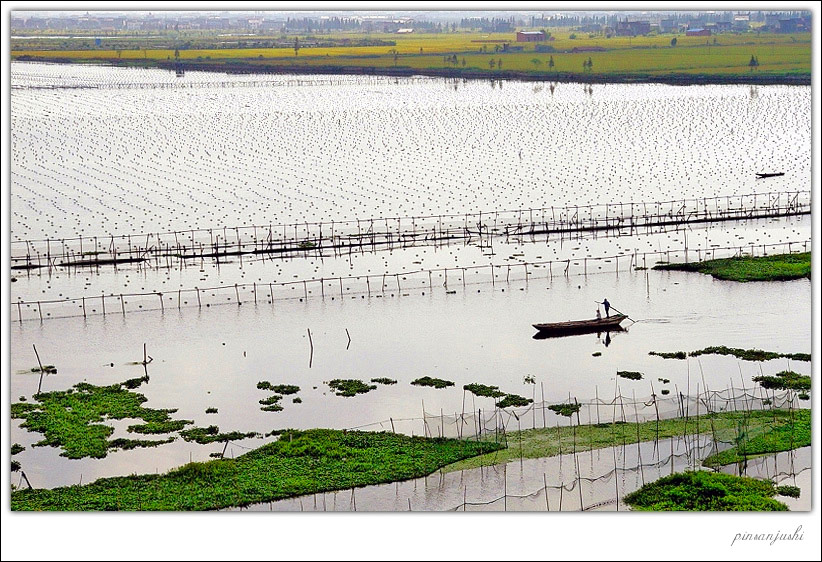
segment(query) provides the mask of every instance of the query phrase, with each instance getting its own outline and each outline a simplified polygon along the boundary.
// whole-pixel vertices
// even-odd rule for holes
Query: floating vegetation
[[[19,462],[15,460],[11,460],[11,472],[16,472],[20,470],[21,466]]]
[[[137,448],[155,447],[172,442],[176,440],[176,436],[172,436],[161,440],[140,440],[121,438],[114,439],[109,441],[109,449],[116,449],[129,450]]]
[[[277,412],[283,410],[283,407],[277,403],[274,403],[260,408],[261,411]]]
[[[624,497],[625,503],[640,511],[788,511],[787,506],[773,499],[776,490],[772,482],[720,473],[704,471],[691,471],[663,477]]]
[[[664,383],[662,384],[666,384],[670,383],[670,379],[664,378],[658,378],[658,381]]]
[[[670,394],[670,390],[666,389],[661,389],[661,391],[660,391],[662,395],[666,395]]]
[[[144,434],[164,434],[182,430],[186,425],[193,424],[193,420],[164,420],[160,421],[151,421],[144,424],[131,425],[127,428],[129,432]],[[176,410],[167,410],[168,413],[172,413],[176,411]]]
[[[595,357],[599,357],[603,354],[599,351],[592,353],[592,356]]]
[[[298,397],[296,397],[292,399],[292,403],[298,404],[296,403],[302,403],[302,399]]]
[[[261,390],[269,390],[278,394],[285,395],[295,394],[300,391],[300,387],[296,385],[284,384],[277,385],[273,385],[268,381],[261,381],[257,383],[257,388]]]
[[[191,463],[165,474],[104,478],[90,484],[49,489],[12,491],[11,510],[62,510],[66,511],[143,510],[211,510],[276,500],[296,496],[411,479],[425,476],[444,466],[469,457],[502,449],[503,444],[439,438],[410,437],[399,434],[314,429],[306,431],[284,430],[280,439],[233,459],[223,459]]]
[[[57,374],[57,368],[53,365],[43,365],[42,371],[48,374]],[[30,368],[30,372],[35,373],[40,373],[41,371],[40,366]]]
[[[643,377],[642,373],[634,371],[617,371],[617,376],[627,379],[632,380],[641,380]]]
[[[801,400],[809,400],[810,397],[809,394],[805,393],[806,392],[802,392],[798,394],[798,398]]]
[[[523,384],[531,384],[535,385],[536,384],[536,380],[534,376],[530,375],[526,375],[523,380]]]
[[[218,413],[218,408],[212,407],[210,407],[205,410],[206,415],[207,414],[214,414]]]
[[[220,433],[218,426],[212,425],[207,427],[197,427],[186,430],[180,432],[181,437],[186,441],[193,441],[199,444],[207,444],[217,442],[236,441],[257,436],[259,435],[254,432],[245,433],[236,431],[225,433]]]
[[[124,388],[122,384],[107,386],[97,386],[82,382],[66,391],[57,391],[37,394],[37,403],[16,403],[11,406],[11,417],[24,420],[21,426],[44,435],[44,439],[33,445],[40,446],[48,445],[61,448],[61,456],[76,459],[87,457],[104,458],[110,449],[122,448],[122,444],[108,441],[114,429],[102,422],[109,419],[115,420],[131,418],[140,419],[147,423],[141,426],[130,426],[128,430],[143,433],[141,429],[162,427],[173,431],[190,422],[186,420],[171,420],[168,415],[176,410],[146,408],[141,405],[148,400],[143,395]],[[155,446],[151,440],[137,446]]]
[[[736,257],[698,262],[661,264],[653,267],[659,270],[671,270],[692,271],[709,274],[718,279],[742,282],[755,281],[780,281],[804,278],[810,278],[811,270],[811,252],[806,253],[784,254],[755,257]]]
[[[776,486],[776,493],[782,496],[795,498],[799,498],[801,491],[799,487],[788,485],[783,485],[781,486]]]
[[[768,389],[786,390],[809,391],[811,388],[811,378],[807,375],[802,375],[789,370],[779,372],[774,375],[761,375],[753,377],[753,381],[759,383],[763,388]]]
[[[334,379],[327,383],[331,389],[335,391],[338,396],[352,397],[358,394],[364,394],[376,389],[377,385],[370,385],[358,379]]]
[[[807,353],[782,353],[772,352],[755,349],[729,348],[725,346],[712,346],[703,349],[690,352],[679,351],[675,352],[660,352],[650,351],[649,355],[659,356],[668,359],[685,359],[689,356],[694,357],[711,354],[718,355],[731,355],[743,360],[752,361],[766,361],[781,358],[785,358],[800,361],[811,362],[811,354]]]
[[[497,407],[501,408],[516,407],[523,407],[533,402],[533,399],[528,399],[518,395],[514,394],[507,394],[502,400],[497,403]]]
[[[498,386],[492,386],[475,383],[464,385],[463,388],[476,396],[484,397],[499,398],[505,396],[505,393],[499,390]]]
[[[648,355],[653,355],[662,357],[668,359],[683,359],[683,360],[687,358],[687,354],[683,351],[671,352],[660,352],[650,351]]]
[[[385,385],[392,385],[397,383],[397,380],[392,379],[384,377],[380,377],[378,378],[372,378],[371,381],[373,383],[377,383]]]
[[[266,398],[259,400],[259,403],[263,405],[268,405],[277,404],[283,397],[280,395],[273,395]]]
[[[454,386],[454,382],[432,377],[426,376],[425,377],[419,378],[411,382],[412,385],[431,387],[438,389],[442,389],[450,386]]]
[[[129,379],[121,383],[124,388],[130,389],[134,389],[149,381],[148,375],[144,375],[143,377]]]
[[[10,451],[10,455],[12,456],[18,454],[26,449],[25,448],[25,447],[17,443],[15,443],[11,446]]]
[[[772,423],[754,430],[748,429],[733,439],[736,443],[734,447],[709,456],[702,461],[704,466],[715,467],[738,463],[750,458],[811,445],[811,422],[810,409],[800,409],[792,412],[780,411],[783,415]]]
[[[549,405],[548,408],[558,414],[566,417],[570,417],[574,414],[579,412],[581,405],[579,404],[573,404],[567,403],[565,404]]]

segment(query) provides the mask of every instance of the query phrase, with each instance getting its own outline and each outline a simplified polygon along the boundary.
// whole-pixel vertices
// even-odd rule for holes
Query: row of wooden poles
[[[719,440],[710,419],[706,428],[700,429],[700,416],[721,411],[751,411],[768,407],[775,413],[777,409],[793,411],[796,398],[795,391],[771,392],[770,396],[763,388],[730,387],[719,391],[708,389],[702,376],[702,389],[697,382],[696,396],[682,395],[669,399],[660,399],[654,392],[648,400],[637,400],[635,395],[627,401],[618,389],[614,399],[607,401],[598,398],[582,403],[570,398],[566,403],[613,408],[613,422],[636,421],[637,441],[631,444],[627,443],[624,432],[622,444],[612,446],[613,468],[595,476],[582,476],[578,457],[584,452],[594,453],[593,443],[586,449],[581,448],[586,444],[577,440],[576,428],[581,425],[578,409],[576,425],[568,418],[573,430],[570,450],[562,451],[559,420],[556,426],[560,448],[558,455],[560,475],[562,471],[563,455],[572,455],[573,481],[549,484],[548,474],[543,472],[543,486],[526,494],[508,494],[507,463],[479,467],[482,475],[488,470],[503,471],[503,494],[488,500],[468,500],[468,486],[463,487],[463,502],[448,509],[448,511],[465,511],[470,507],[488,506],[501,502],[503,511],[508,511],[508,500],[544,496],[546,511],[565,511],[571,498],[564,500],[565,494],[578,495],[579,510],[585,511],[613,504],[618,512],[620,499],[619,474],[634,473],[639,475],[642,485],[646,484],[645,471],[670,469],[670,474],[675,473],[675,461],[685,459],[688,468],[695,469],[704,457],[717,451],[720,444],[734,444],[737,440]],[[670,451],[663,457],[657,432],[654,442],[653,461],[643,462],[639,429],[640,418],[637,409],[639,405],[654,408],[657,423],[663,418],[659,413],[658,403],[667,401],[678,403],[682,409],[671,411],[687,419],[682,435],[669,437]],[[509,448],[517,446],[510,442],[501,414],[504,410],[497,409],[486,420],[479,409],[468,415],[480,420],[480,429],[493,420],[495,428],[486,432],[485,439],[493,431],[495,440],[506,443]],[[583,484],[592,485],[598,482],[607,482],[614,479],[614,498],[585,505]],[[426,427],[429,419],[443,418],[444,414],[435,415],[427,414],[423,406],[423,418],[397,418],[349,429],[362,430],[390,422],[393,433],[396,422],[421,421]],[[636,446],[637,462],[628,467],[625,463],[625,451],[632,445]],[[352,488],[348,508],[356,511],[356,490]],[[528,412],[536,409],[533,405],[514,416],[519,424]],[[550,489],[558,493],[558,501],[552,510],[549,493]],[[737,429],[737,435],[748,432],[747,417]],[[465,423],[466,414],[454,414],[454,423]],[[692,417],[695,425],[693,435],[688,433],[687,420]],[[634,419],[625,413],[625,406],[634,406]],[[622,465],[617,462],[617,450],[620,446],[622,450]],[[615,424],[611,423],[612,438],[616,444]],[[675,441],[677,450],[684,443],[685,452],[675,452]],[[425,428],[422,433],[432,437],[431,429]],[[408,497],[408,510],[413,511],[412,500]],[[520,439],[520,467],[523,462]],[[692,404],[696,408],[692,411],[686,404]],[[549,429],[543,418],[543,429]],[[317,509],[316,493],[313,507]],[[589,413],[589,424],[594,422]],[[596,423],[602,423],[598,414]],[[480,439],[483,435],[477,434],[475,438]],[[299,498],[301,511],[304,506]],[[438,432],[438,436],[444,436],[444,432]],[[326,499],[323,495],[323,511]],[[542,403],[543,412],[547,403]],[[521,436],[521,424],[518,428]]]
[[[115,89],[119,90],[140,89],[186,89],[197,88],[264,87],[327,86],[347,85],[352,82],[348,80],[315,77],[311,79],[270,80],[200,81],[139,82],[102,82],[91,79],[72,84],[66,83],[12,84],[11,88],[15,90],[62,89],[95,89],[104,90]],[[429,81],[433,79],[419,76],[415,77],[383,78],[369,76],[362,76],[358,78],[368,79],[371,84],[396,83],[398,79],[405,83]],[[358,79],[357,84],[363,83]]]
[[[452,240],[478,237],[484,238],[626,229],[810,214],[810,191],[768,193],[646,203],[648,202],[541,208],[471,214],[361,219],[353,221],[305,223],[186,230],[172,232],[11,241],[12,266],[44,267],[60,258],[62,264],[86,264],[110,260],[143,260],[153,255],[194,258],[330,249]]]
[[[443,286],[449,293],[449,271],[453,283],[461,284],[464,289],[468,285],[465,273],[489,271],[492,288],[496,286],[496,273],[502,271],[506,272],[505,283],[511,283],[511,271],[521,270],[526,286],[535,267],[546,269],[545,279],[553,279],[553,266],[557,266],[559,275],[566,277],[571,276],[571,265],[582,268],[582,272],[573,274],[588,276],[588,264],[614,261],[614,271],[618,276],[620,269],[620,257],[627,268],[647,268],[648,259],[665,257],[667,261],[684,255],[686,261],[696,253],[697,261],[715,259],[718,251],[721,258],[729,253],[734,256],[755,255],[760,251],[763,255],[780,250],[808,252],[810,240],[769,244],[750,244],[705,250],[670,250],[572,259],[525,262],[514,264],[494,264],[447,268],[422,269],[410,272],[377,274],[265,283],[248,283],[201,288],[181,289],[167,293],[159,292],[104,294],[97,296],[67,297],[63,299],[28,301],[20,299],[10,304],[17,307],[18,321],[23,322],[23,308],[35,307],[41,321],[53,316],[49,314],[43,315],[43,307],[55,306],[64,307],[68,304],[77,305],[82,311],[82,317],[99,314],[106,315],[112,312],[112,303],[106,309],[106,301],[113,302],[114,312],[126,315],[126,299],[157,298],[159,306],[151,309],[164,311],[168,299],[170,307],[179,309],[194,307],[183,296],[195,295],[197,308],[210,307],[212,303],[203,303],[202,294],[233,292],[238,306],[244,304],[239,291],[251,291],[251,300],[256,306],[260,299],[266,299],[265,293],[260,297],[258,292],[268,290],[268,303],[273,304],[277,300],[309,299],[314,290],[309,291],[309,286],[319,285],[321,299],[326,299],[326,285],[339,286],[339,297],[359,295],[371,297],[375,292],[385,296],[386,290],[392,291],[389,280],[395,285],[399,296],[404,289],[421,288],[433,291],[433,274],[444,274]],[[280,289],[302,285],[303,296],[274,297],[274,287]],[[400,277],[427,275],[427,282],[418,287],[403,287]],[[364,292],[360,284],[354,294],[350,290],[350,283],[364,280],[366,284]],[[371,279],[380,280],[380,288],[372,290]],[[93,309],[90,313],[88,308],[98,302],[101,310]],[[332,299],[336,294],[336,289],[328,294]],[[349,283],[349,292],[345,290],[345,283]],[[139,310],[148,310],[140,303]],[[477,282],[487,284],[487,279]]]

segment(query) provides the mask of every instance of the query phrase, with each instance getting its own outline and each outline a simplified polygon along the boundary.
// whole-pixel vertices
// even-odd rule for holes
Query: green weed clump
[[[11,460],[11,472],[16,472],[20,470],[21,466],[19,462],[15,460]]]
[[[62,449],[61,455],[73,459],[88,457],[104,458],[111,449],[122,448],[123,443],[108,440],[115,429],[102,423],[109,419],[140,419],[146,423],[141,426],[130,426],[128,430],[140,433],[148,432],[140,429],[161,427],[172,431],[192,422],[185,420],[171,420],[169,414],[176,410],[146,408],[141,405],[147,401],[146,397],[130,390],[119,384],[108,386],[97,386],[82,382],[67,390],[41,393],[36,396],[37,403],[12,403],[11,412],[13,418],[25,420],[20,426],[44,435],[44,439],[33,445],[40,446],[50,445]],[[156,446],[154,441],[138,442],[140,446]]]
[[[598,351],[591,354],[593,355],[591,356],[595,357],[599,357],[603,354],[602,353]]]
[[[801,491],[799,487],[788,485],[781,486],[777,486],[776,489],[777,494],[783,496],[795,498],[799,498]]]
[[[214,414],[218,413],[218,409],[215,407],[208,407],[205,411],[206,414]]]
[[[641,380],[643,377],[642,373],[634,371],[617,371],[617,376],[627,379],[632,380]]]
[[[670,359],[671,358],[685,360],[688,356],[695,357],[711,354],[720,355],[731,355],[743,360],[752,361],[765,361],[780,358],[786,358],[794,360],[811,362],[811,355],[807,353],[783,353],[771,352],[755,349],[730,348],[725,346],[712,346],[703,349],[690,352],[679,351],[675,352],[658,352],[652,351],[648,354]]]
[[[534,401],[532,399],[528,399],[518,395],[514,394],[507,394],[502,400],[497,403],[497,407],[501,408],[516,407],[523,407],[529,404]]]
[[[691,271],[709,274],[718,279],[742,282],[755,281],[781,281],[805,278],[810,279],[811,267],[811,253],[806,253],[774,255],[758,257],[737,257],[688,263],[674,263],[656,265],[653,269]]]
[[[663,358],[670,359],[683,359],[683,360],[687,358],[687,354],[683,351],[671,352],[660,352],[650,351],[649,355],[659,356]]]
[[[193,441],[199,444],[207,444],[217,442],[236,441],[257,436],[258,434],[254,432],[245,433],[236,431],[225,433],[220,433],[218,426],[212,425],[207,427],[197,427],[186,430],[180,432],[180,434],[185,441]]]
[[[264,406],[260,409],[263,411],[282,411],[283,407],[278,403],[282,399],[282,395],[273,395],[263,399],[258,402]]]
[[[505,396],[505,393],[499,390],[498,386],[485,385],[477,383],[472,383],[463,386],[463,388],[476,396],[484,397],[499,398]]]
[[[438,389],[442,389],[450,386],[454,386],[454,382],[442,379],[427,376],[416,379],[410,383],[413,385],[431,387]]]
[[[503,444],[439,438],[410,437],[398,434],[315,429],[306,431],[284,430],[278,440],[233,459],[221,459],[191,463],[165,474],[104,478],[90,484],[51,489],[17,490],[11,493],[11,510],[103,511],[108,510],[164,510],[168,511],[211,510],[277,500],[300,495],[319,493],[423,477],[447,465],[466,458],[503,449]]]
[[[42,371],[48,374],[57,374],[57,368],[53,365],[43,365]],[[39,365],[36,367],[32,367],[29,372],[38,373],[42,372]]]
[[[131,425],[127,428],[129,432],[144,434],[165,434],[182,430],[187,425],[193,424],[193,420],[165,420],[161,421],[153,421],[143,424]]]
[[[337,396],[352,397],[358,394],[364,394],[376,389],[377,385],[370,385],[358,379],[334,379],[327,383],[331,389],[335,391]]]
[[[17,443],[15,443],[11,446],[10,451],[10,455],[15,455],[25,450],[25,447]]]
[[[392,385],[397,383],[397,380],[392,379],[384,377],[380,377],[378,378],[372,378],[370,382],[375,383],[377,383],[387,385]]]
[[[701,471],[693,471],[667,476],[644,486],[638,490],[625,496],[624,501],[635,509],[642,511],[788,511],[787,506],[772,497],[777,493],[772,482],[720,473]]]
[[[568,403],[566,404],[549,405],[548,408],[558,414],[566,417],[570,417],[574,414],[579,412],[581,405]]]
[[[269,390],[278,394],[285,395],[295,394],[300,391],[300,387],[296,385],[284,384],[274,385],[268,381],[261,381],[257,383],[257,388],[261,390]]]
[[[296,397],[292,399],[292,403],[302,403],[302,399],[298,397]]]
[[[774,375],[760,375],[753,378],[754,382],[759,383],[763,388],[768,389],[808,391],[811,389],[811,380],[810,376],[799,374],[788,370],[779,372]]]

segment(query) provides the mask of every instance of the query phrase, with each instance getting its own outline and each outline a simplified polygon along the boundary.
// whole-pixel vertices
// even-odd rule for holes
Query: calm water
[[[342,256],[310,255],[299,258],[153,264],[93,270],[56,270],[14,274],[10,300],[65,300],[44,310],[44,323],[35,307],[10,307],[11,399],[35,394],[39,377],[26,372],[37,363],[32,347],[60,372],[44,378],[44,391],[65,389],[81,381],[108,385],[141,375],[142,344],[154,360],[148,367],[150,381],[139,389],[152,408],[180,408],[175,417],[228,430],[267,432],[279,428],[352,427],[463,410],[463,384],[478,382],[546,402],[614,396],[617,383],[623,394],[647,397],[660,378],[670,378],[669,389],[694,394],[697,381],[715,389],[752,385],[753,375],[790,368],[808,374],[810,364],[777,359],[762,365],[709,355],[687,362],[648,356],[648,351],[688,351],[718,345],[788,352],[811,352],[811,281],[734,284],[695,274],[636,271],[670,251],[676,259],[717,248],[805,242],[811,238],[809,217],[771,219],[605,237],[498,239],[490,246],[412,247]],[[353,77],[230,76],[191,72],[179,80],[165,72],[13,63],[11,117],[11,219],[13,240],[148,232],[272,223],[487,211],[557,205],[663,200],[809,188],[810,172],[810,87],[598,85],[590,96],[578,84],[486,83]],[[115,452],[101,460],[68,461],[55,448],[29,447],[42,436],[26,432],[13,420],[10,440],[28,447],[18,458],[34,486],[54,487],[107,476],[166,470],[222,449],[179,441],[154,449]],[[607,341],[597,334],[535,341],[531,324],[592,317],[603,296],[637,321]],[[325,383],[330,379],[390,377],[399,382],[353,398],[336,397]],[[255,388],[258,381],[300,385],[300,404],[283,399],[283,412],[262,412],[257,401],[269,395]],[[242,289],[240,307],[234,299],[234,284],[266,284],[296,281],[254,301],[249,288]],[[100,295],[163,292],[163,311],[155,295],[128,298],[125,316],[111,299],[103,317]],[[409,382],[426,375],[456,382],[446,390],[415,387]],[[569,275],[549,266],[524,268],[523,263],[569,260]],[[234,457],[266,439],[250,439],[228,446]],[[784,177],[757,183],[755,171],[787,171]],[[302,286],[301,281],[345,277],[343,297],[336,282]],[[616,380],[616,370],[642,371],[642,381]],[[202,308],[195,306],[194,287],[204,287]],[[114,437],[127,436],[126,423],[117,423]],[[80,297],[89,298],[87,319],[82,317]],[[493,406],[470,400],[466,410]],[[649,252],[647,263],[632,259]]]

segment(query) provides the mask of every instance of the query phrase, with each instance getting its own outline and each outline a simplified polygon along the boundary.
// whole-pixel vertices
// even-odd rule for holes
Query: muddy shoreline
[[[620,73],[610,74],[551,72],[487,71],[478,69],[442,68],[422,69],[406,67],[371,67],[355,65],[285,65],[243,61],[236,62],[218,61],[191,61],[177,62],[165,60],[140,61],[136,60],[124,61],[117,59],[71,59],[56,57],[43,57],[21,56],[12,59],[21,62],[42,62],[64,64],[100,64],[117,67],[157,68],[175,71],[194,71],[221,72],[232,74],[370,75],[394,77],[422,76],[474,80],[511,80],[567,83],[578,82],[597,84],[614,83],[658,83],[672,85],[745,84],[758,85],[811,85],[811,74],[723,74],[719,75],[707,74],[671,73],[663,75],[653,75],[645,73]]]

